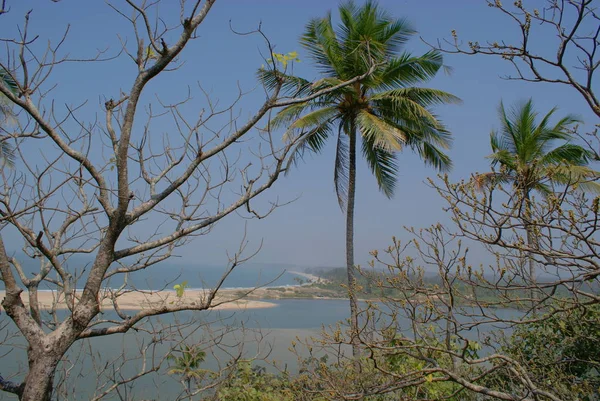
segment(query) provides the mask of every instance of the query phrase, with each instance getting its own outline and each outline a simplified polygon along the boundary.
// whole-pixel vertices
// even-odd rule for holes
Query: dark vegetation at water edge
[[[407,280],[413,282],[415,287],[420,287],[425,291],[443,287],[443,278],[436,274],[420,272],[414,277],[399,278],[397,272],[385,272],[372,269],[361,269],[357,277],[357,294],[359,298],[369,300],[382,300],[386,298],[401,295],[401,291],[392,284],[400,280]],[[330,297],[343,298],[347,297],[347,281],[345,268],[306,268],[306,272],[319,278],[303,288],[285,290],[285,288],[271,289],[281,293],[282,297],[312,297],[317,298]],[[520,309],[526,309],[529,305],[517,302],[511,304],[502,301],[502,293],[495,288],[486,288],[486,286],[475,286],[459,281],[456,285],[457,291],[463,294],[462,302],[466,305],[483,305],[487,307],[499,306]],[[572,296],[572,292],[565,287],[554,289],[552,294],[548,293],[545,295],[559,298],[566,298]],[[598,283],[591,282],[582,286],[592,294],[600,294],[600,288]],[[527,289],[511,291],[519,298],[525,298]],[[552,283],[551,279],[538,279],[540,285]],[[515,281],[513,285],[524,287],[527,283]],[[490,275],[486,280],[494,279]]]
[[[442,202],[448,221],[421,228],[407,227],[403,240],[393,237],[389,246],[372,252],[369,269],[359,270],[354,261],[354,217],[357,157],[362,156],[385,197],[392,197],[402,151],[410,150],[434,170],[445,172],[453,165],[447,153],[453,136],[436,114],[441,105],[461,103],[455,95],[428,85],[446,67],[443,55],[450,53],[508,63],[514,70],[513,80],[564,87],[585,101],[594,118],[600,117],[596,72],[600,64],[600,17],[593,0],[540,0],[538,9],[521,2],[487,1],[491,9],[507,20],[496,41],[462,41],[456,31],[421,54],[411,54],[405,45],[417,33],[410,24],[372,1],[342,2],[335,12],[307,21],[299,43],[319,75],[311,80],[295,74],[298,52],[279,53],[260,25],[253,31],[233,34],[261,39],[264,64],[255,68],[262,98],[250,101],[253,112],[240,111],[244,90],[226,106],[207,89],[190,85],[184,93],[172,93],[158,82],[182,73],[187,60],[204,48],[194,42],[214,39],[203,29],[216,0],[168,2],[130,0],[105,6],[120,23],[108,19],[102,26],[118,37],[116,52],[100,50],[88,58],[70,56],[68,37],[37,32],[32,12],[26,10],[21,23],[13,17],[17,2],[0,0],[1,38],[0,77],[0,275],[5,288],[0,326],[0,357],[6,361],[18,353],[28,362],[0,372],[0,391],[23,401],[80,399],[83,386],[91,399],[135,399],[139,388],[160,395],[162,378],[178,382],[176,399],[325,401],[332,400],[598,400],[600,324],[600,195],[600,139],[595,118],[585,126],[579,117],[554,110],[537,110],[533,99],[498,106],[497,128],[490,133],[489,170],[456,180],[445,174],[427,182]],[[331,280],[296,288],[263,290],[276,295],[347,297],[348,317],[311,338],[294,340],[289,347],[298,357],[297,369],[274,373],[259,363],[270,355],[261,331],[227,324],[221,317],[206,312],[226,302],[218,296],[233,271],[253,257],[245,231],[219,278],[193,302],[183,302],[190,285],[183,277],[170,294],[140,308],[124,309],[124,294],[149,295],[129,277],[152,271],[194,240],[202,241],[225,218],[264,219],[282,204],[270,198],[260,201],[308,152],[321,152],[329,139],[334,139],[334,186],[345,217],[346,269],[320,273]],[[75,93],[63,104],[53,92],[65,77],[65,71],[103,85],[101,94]],[[86,13],[85,7],[59,0],[46,5]],[[52,289],[51,305],[41,305],[40,289]],[[488,258],[484,266],[467,248],[477,246]],[[239,290],[233,301],[250,296],[257,288]],[[205,63],[221,61],[209,54],[195,59]],[[248,333],[258,352],[247,352]],[[6,246],[17,241],[21,254]],[[115,339],[134,338],[126,347]],[[162,324],[158,318],[166,314],[173,319]],[[503,313],[518,306],[518,314]]]

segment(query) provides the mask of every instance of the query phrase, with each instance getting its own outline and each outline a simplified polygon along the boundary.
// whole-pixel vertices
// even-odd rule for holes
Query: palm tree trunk
[[[351,342],[353,355],[355,358],[359,356],[359,340],[358,335],[359,331],[358,322],[358,309],[356,295],[356,283],[354,259],[354,214],[356,174],[356,130],[353,123],[349,133],[349,154],[348,193],[346,213],[346,255],[348,282],[348,293],[350,304]]]
[[[525,220],[524,224],[526,232],[527,248],[532,250],[537,244],[537,239],[533,231],[533,227],[531,223],[532,217],[532,211],[529,191],[525,191]],[[535,314],[537,306],[537,292],[535,288],[536,284],[536,280],[535,263],[533,255],[529,250],[527,253],[529,272],[529,277],[530,295],[532,312]]]

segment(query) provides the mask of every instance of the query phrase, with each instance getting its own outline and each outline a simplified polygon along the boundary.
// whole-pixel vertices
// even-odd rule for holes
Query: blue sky
[[[237,248],[246,224],[251,244],[257,246],[263,241],[262,250],[253,261],[311,266],[344,266],[344,215],[339,209],[332,182],[334,149],[332,141],[321,155],[310,156],[290,174],[277,182],[272,191],[265,194],[263,200],[296,200],[262,221],[247,221],[235,215],[222,222],[209,234],[178,250],[183,262],[217,264],[226,262],[225,251]],[[162,76],[148,88],[147,97],[157,93],[166,99],[175,100],[184,95],[188,86],[199,82],[224,104],[234,98],[238,84],[247,91],[256,86],[255,71],[262,63],[260,52],[266,50],[257,36],[238,36],[229,29],[229,20],[236,30],[245,31],[256,28],[259,23],[279,53],[298,51],[301,62],[294,67],[296,73],[310,79],[319,77],[297,41],[307,21],[337,7],[337,1],[275,1],[222,0],[217,2],[199,30],[199,38],[191,43],[180,58],[186,62],[179,71]],[[545,112],[557,105],[560,114],[575,113],[583,117],[591,127],[597,120],[573,89],[559,86],[503,80],[499,77],[512,72],[510,65],[497,58],[446,55],[446,63],[454,69],[451,75],[441,74],[426,85],[453,93],[463,99],[464,104],[439,107],[436,111],[455,137],[450,155],[455,165],[450,177],[457,180],[489,168],[485,157],[489,152],[489,131],[497,125],[497,107],[501,99],[507,104],[533,97],[538,111]],[[356,260],[363,265],[369,258],[368,251],[387,247],[392,236],[408,238],[402,226],[424,227],[439,221],[449,225],[449,218],[442,210],[443,202],[423,181],[437,174],[408,150],[399,156],[399,178],[395,197],[391,201],[379,192],[374,179],[362,161],[358,165],[355,229]],[[117,34],[132,41],[133,35],[127,24],[103,2],[37,1],[12,1],[10,14],[2,17],[1,37],[10,36],[26,10],[33,8],[30,24],[45,44],[46,36],[57,40],[69,22],[72,28],[64,46],[74,58],[93,55],[96,49],[109,48],[109,54],[114,54],[119,44]],[[380,1],[380,5],[395,16],[406,18],[420,32],[406,45],[415,55],[429,50],[419,37],[431,42],[448,37],[454,28],[463,39],[484,41],[514,38],[515,29],[500,13],[488,7],[483,0],[423,1]],[[118,96],[119,88],[128,88],[135,74],[135,66],[123,56],[115,61],[85,65],[69,64],[60,67],[52,79],[58,85],[53,94],[57,106],[88,101],[82,112],[89,121],[101,116],[104,99]],[[259,88],[240,104],[242,115],[250,115],[264,96]],[[161,8],[168,13],[178,6],[179,1],[165,0]],[[552,51],[552,40],[537,42],[541,51]],[[191,107],[203,107],[201,97],[196,93]],[[15,250],[21,247],[15,237],[6,242]],[[169,126],[156,128],[168,133]],[[117,1],[114,5],[124,8],[123,2]],[[543,5],[542,0],[528,2]]]

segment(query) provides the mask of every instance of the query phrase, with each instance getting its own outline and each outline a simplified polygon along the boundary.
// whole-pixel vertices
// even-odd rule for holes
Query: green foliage
[[[12,108],[12,104],[4,94],[0,93],[0,127],[13,123],[15,116]],[[0,141],[0,161],[10,167],[14,166],[15,156],[13,147],[4,139]],[[12,77],[7,71],[0,67],[0,80],[5,87],[14,94],[16,95],[18,87],[17,84]]]
[[[471,400],[475,398],[469,393],[461,390],[461,386],[453,382],[445,380],[440,373],[431,373],[426,369],[434,367],[425,359],[436,360],[439,364],[449,366],[450,362],[449,357],[438,352],[427,351],[423,358],[415,358],[410,352],[401,352],[402,339],[391,340],[387,345],[387,351],[373,349],[373,354],[359,359],[358,363],[351,359],[341,359],[333,358],[336,362],[328,363],[328,358],[324,356],[319,358],[313,357],[304,360],[301,375],[296,378],[295,385],[305,394],[316,394],[305,399],[313,400],[346,399],[359,399],[367,401],[423,400],[436,400],[443,399],[457,401]],[[395,387],[394,382],[394,377],[398,379],[399,384],[405,377],[411,385]],[[391,351],[392,347],[398,347],[398,352]],[[360,398],[356,398],[358,394],[362,394]],[[381,394],[368,394],[373,392]]]
[[[476,398],[472,394],[465,391],[458,391],[463,388],[458,384],[445,379],[443,373],[427,373],[427,369],[433,367],[430,361],[436,361],[436,365],[447,368],[453,366],[449,354],[434,350],[437,348],[443,350],[444,346],[440,341],[434,329],[424,333],[424,338],[415,343],[402,338],[394,338],[389,341],[388,346],[399,350],[385,355],[385,364],[386,370],[395,375],[409,375],[419,371],[426,381],[422,385],[410,386],[400,391],[394,392],[395,396],[402,393],[403,399],[425,399],[430,400],[444,399],[457,401],[462,400],[471,400]],[[471,353],[470,357],[477,357],[477,351],[482,347],[477,343],[471,342],[467,352]],[[462,370],[471,374],[475,368],[464,365],[459,365]],[[420,347],[420,354],[414,353],[409,350],[414,346]],[[458,347],[455,343],[452,349],[456,351]],[[409,347],[406,351],[403,346]],[[420,358],[414,356],[419,354]]]
[[[432,289],[443,284],[438,275],[423,273],[419,276],[410,275],[402,276],[394,271],[387,271],[362,269],[357,277],[357,292],[360,298],[375,300],[387,297],[395,298],[401,296],[403,291],[394,287],[407,278],[417,285],[427,289]],[[312,284],[311,287],[321,288],[329,290],[337,291],[337,296],[342,297],[347,296],[344,286],[347,281],[346,268],[312,268],[305,271],[323,279],[322,281]],[[496,290],[482,286],[471,286],[461,281],[456,281],[454,285],[457,292],[464,294],[471,294],[474,299],[483,304],[490,304],[490,308],[501,299]],[[572,292],[562,286],[552,291],[556,297],[568,298],[572,296]],[[515,288],[512,292],[515,299],[522,299],[528,296],[528,291]],[[503,299],[503,305],[516,309],[521,309],[528,306],[518,302],[509,304]],[[454,300],[459,306],[464,304],[468,301],[463,297]]]
[[[554,183],[571,185],[576,183],[581,189],[600,192],[600,185],[592,180],[599,177],[599,173],[586,166],[593,157],[591,152],[578,145],[569,142],[575,137],[570,128],[580,121],[576,116],[566,115],[552,126],[549,121],[557,109],[550,110],[540,121],[536,121],[538,114],[535,110],[531,99],[507,112],[503,104],[500,104],[499,113],[501,124],[500,130],[491,133],[490,140],[493,153],[488,156],[494,166],[499,166],[501,171],[483,174],[478,177],[479,185],[510,182],[526,195],[533,189],[544,195],[551,193],[552,189],[549,183]]]
[[[10,74],[4,69],[0,67],[0,80],[13,94],[17,94],[17,91],[18,87],[16,82]]]
[[[288,62],[292,61],[299,62],[300,62],[300,60],[296,51],[294,51],[286,54],[274,53],[272,53],[273,58],[282,65],[284,69],[287,67]]]
[[[600,323],[600,304],[546,316],[538,322],[518,327],[501,351],[518,362],[526,369],[534,383],[541,387],[551,387],[562,399],[594,400],[600,389]],[[520,386],[521,382],[507,372],[494,377],[501,387]]]
[[[286,375],[276,375],[267,373],[264,367],[256,366],[252,366],[251,361],[240,361],[235,365],[235,370],[224,384],[217,390],[217,400],[222,401],[236,400],[241,401],[292,401],[296,399],[292,386]]]
[[[210,371],[200,368],[201,363],[205,361],[206,354],[199,345],[191,345],[183,344],[180,348],[171,352],[168,356],[167,359],[173,363],[167,373],[170,375],[177,375],[181,376],[182,380],[187,383],[188,390],[190,390],[192,381],[199,382],[203,380],[204,378]]]
[[[363,6],[357,6],[352,2],[343,3],[339,8],[342,24],[334,28],[330,15],[312,20],[307,24],[301,43],[324,76],[309,87],[306,80],[279,75],[280,80],[293,82],[290,92],[306,94],[333,87],[353,78],[367,74],[365,78],[353,85],[343,87],[307,103],[290,106],[282,110],[272,121],[273,128],[282,127],[289,129],[285,136],[299,140],[292,163],[306,151],[320,152],[326,140],[337,134],[337,145],[334,181],[341,207],[346,199],[349,162],[348,136],[356,136],[357,132],[362,136],[362,151],[384,195],[391,197],[396,179],[395,152],[407,146],[417,152],[425,162],[441,170],[450,168],[450,160],[442,151],[450,146],[450,134],[430,110],[430,106],[460,101],[454,95],[434,89],[412,87],[434,77],[443,64],[441,54],[434,51],[415,57],[403,51],[403,46],[415,32],[405,20],[393,18],[371,1],[367,1]],[[263,82],[271,88],[278,82],[270,75],[263,75]]]
[[[187,281],[183,281],[181,284],[177,284],[173,287],[176,292],[177,297],[181,298],[184,294],[186,288],[189,288],[188,282]]]

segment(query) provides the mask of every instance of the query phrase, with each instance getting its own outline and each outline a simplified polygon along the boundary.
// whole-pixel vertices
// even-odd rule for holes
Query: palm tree
[[[204,376],[208,371],[204,369],[200,369],[200,364],[205,361],[206,353],[200,349],[198,345],[191,346],[184,344],[177,350],[173,351],[169,354],[168,359],[173,361],[174,365],[168,372],[169,375],[180,375],[185,383],[186,383],[188,392],[191,392],[191,383],[193,380],[200,381],[204,378]]]
[[[7,97],[0,92],[0,129],[1,131],[3,126],[9,123],[13,120],[14,116],[11,105]],[[8,138],[3,135],[0,141],[0,160],[8,166],[13,166],[15,157],[13,148],[7,141]],[[7,71],[0,67],[0,83],[2,84],[12,92],[16,94],[17,90],[17,85],[13,78]]]
[[[371,0],[359,7],[352,2],[343,3],[339,8],[341,24],[334,28],[331,16],[310,20],[300,41],[324,77],[313,84],[306,80],[272,70],[261,69],[259,75],[268,87],[274,87],[279,81],[294,94],[307,94],[334,87],[357,77],[365,78],[313,100],[282,109],[271,123],[272,128],[287,127],[286,137],[297,142],[292,163],[307,150],[320,153],[329,137],[337,136],[334,174],[334,184],[340,206],[346,213],[346,256],[351,316],[351,327],[355,345],[358,327],[354,257],[354,214],[357,146],[361,146],[361,151],[377,181],[380,190],[389,198],[393,195],[397,174],[396,152],[408,147],[419,154],[424,161],[439,170],[448,170],[452,163],[443,150],[450,148],[451,136],[430,109],[432,105],[459,102],[458,98],[443,91],[414,86],[433,78],[442,66],[442,55],[432,50],[417,58],[402,50],[403,46],[415,32],[405,20],[392,18]]]
[[[527,244],[530,249],[536,246],[537,240],[531,224],[532,214],[530,197],[534,190],[544,196],[552,194],[554,185],[575,185],[578,189],[600,192],[600,185],[594,181],[600,175],[588,166],[589,161],[593,159],[593,153],[578,145],[569,142],[575,136],[568,128],[581,121],[575,116],[567,115],[551,126],[550,121],[557,108],[552,109],[537,123],[538,113],[534,111],[533,101],[529,99],[528,101],[516,106],[508,114],[501,102],[499,110],[501,125],[500,131],[492,131],[490,138],[493,153],[488,157],[491,161],[492,167],[500,167],[499,172],[495,171],[478,175],[475,182],[479,188],[487,184],[504,183],[512,183],[522,200],[522,218],[527,238]],[[529,280],[533,286],[535,283],[535,264],[531,255],[528,259],[529,267]],[[535,291],[531,290],[532,307],[535,307]],[[557,142],[562,143],[556,146]]]

